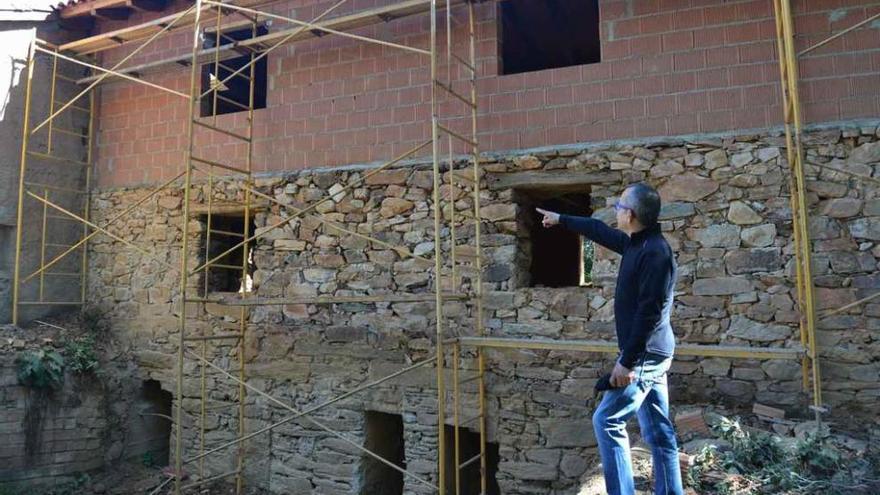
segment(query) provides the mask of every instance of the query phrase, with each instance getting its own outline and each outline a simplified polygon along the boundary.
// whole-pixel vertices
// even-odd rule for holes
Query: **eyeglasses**
[[[613,206],[616,212],[617,211],[624,210],[628,210],[633,211],[633,209],[623,204],[619,201],[619,200],[615,202]]]

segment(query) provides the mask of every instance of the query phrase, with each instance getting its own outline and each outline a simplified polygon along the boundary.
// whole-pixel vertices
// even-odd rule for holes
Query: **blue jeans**
[[[634,368],[635,380],[625,388],[607,390],[593,416],[593,423],[602,462],[607,493],[611,495],[633,495],[635,491],[626,422],[636,413],[643,437],[652,451],[655,495],[683,495],[683,490],[674,427],[669,418],[667,378],[666,373],[671,364],[672,358],[647,353]]]

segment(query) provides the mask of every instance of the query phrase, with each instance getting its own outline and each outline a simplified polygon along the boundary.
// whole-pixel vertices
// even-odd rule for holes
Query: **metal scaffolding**
[[[474,2],[459,0],[408,0],[348,15],[330,17],[347,0],[340,0],[308,22],[257,9],[272,0],[241,0],[236,3],[198,0],[189,9],[160,19],[57,46],[35,38],[30,47],[21,153],[12,319],[18,324],[21,308],[30,305],[85,305],[86,297],[87,248],[89,240],[100,233],[179,273],[179,308],[174,425],[174,474],[154,490],[156,494],[172,483],[175,495],[223,478],[236,477],[236,493],[243,493],[247,440],[294,421],[306,421],[439,494],[462,493],[460,471],[479,461],[482,493],[488,493],[486,349],[508,348],[615,353],[618,347],[611,342],[500,338],[486,335],[483,319],[480,193],[481,181],[478,117],[476,26]],[[279,46],[328,34],[417,54],[430,66],[431,135],[425,141],[306,207],[298,207],[257,190],[252,171],[256,64]],[[435,346],[433,356],[307,409],[298,409],[248,383],[245,355],[250,307],[265,305],[406,302],[433,301],[435,314]],[[154,189],[100,226],[90,220],[89,206],[93,165],[95,88],[115,77],[183,98],[189,103],[185,170]],[[433,272],[433,293],[297,298],[260,297],[247,291],[251,243],[303,216],[312,218],[331,230],[357,237],[422,263]],[[438,458],[437,483],[407,471],[312,417],[317,411],[426,365],[436,369]],[[790,0],[774,0],[794,225],[801,348],[763,348],[698,345],[679,345],[678,354],[737,358],[802,360],[804,389],[812,385],[813,406],[818,420],[822,405],[808,227],[796,54]],[[434,248],[432,259],[343,226],[320,213],[317,207],[431,146]],[[155,258],[149,251],[107,229],[164,190],[183,187],[180,267]],[[209,449],[205,441],[207,372],[217,373],[237,387],[237,438]],[[430,47],[420,48],[361,36],[347,31],[398,18],[426,14],[430,16]],[[195,334],[188,317],[189,306],[209,303],[238,308],[238,332]],[[197,446],[184,446],[184,364],[190,358],[199,365],[199,441]],[[220,94],[233,77],[248,80],[248,104],[239,104],[247,113],[245,133],[224,128],[216,114],[220,101],[231,102]],[[29,181],[30,159],[48,160],[85,167],[84,189]],[[127,67],[126,63],[157,38],[192,28],[191,54]],[[224,135],[246,145],[244,166],[212,160],[200,154],[194,135],[200,130]],[[52,59],[52,96],[47,118],[34,126],[30,121],[34,64],[39,55]],[[22,218],[25,200],[36,200],[42,207],[39,266],[29,271],[22,258],[24,233],[35,228]],[[283,420],[251,432],[246,429],[245,402],[248,393],[257,395],[291,413]],[[141,79],[147,70],[176,63],[191,69],[188,94]],[[244,232],[236,234],[214,226],[218,214],[229,211],[230,203],[214,201],[214,187],[220,185],[237,190],[237,211],[243,212]],[[77,276],[82,286],[79,301],[48,300],[43,296],[46,276]],[[82,225],[80,241],[67,245],[48,242],[50,210]],[[446,301],[462,301],[471,306],[474,327],[467,334],[453,335],[442,312]],[[207,291],[212,269],[237,271],[243,289],[233,296],[213,297]],[[87,140],[85,161],[52,154],[53,136],[61,134]],[[207,349],[210,341],[232,341],[237,347],[237,363],[231,371],[216,365]],[[286,212],[281,219],[252,234],[251,214],[259,204],[271,204]],[[197,211],[205,216],[204,262],[194,264],[190,220]],[[235,470],[209,474],[203,462],[208,456],[237,447]],[[453,9],[466,9],[467,54],[453,51]],[[480,454],[461,460],[460,429],[474,424],[480,435]],[[68,110],[88,113],[87,135],[57,126],[55,119]],[[134,43],[142,43],[110,68],[101,67],[91,56],[103,51]],[[477,381],[477,416],[462,420],[462,384]],[[55,100],[55,87],[58,80],[86,86],[66,104]],[[466,256],[458,243],[456,228],[472,223],[474,257]],[[59,273],[47,271],[76,251],[82,256],[77,273]],[[459,186],[472,194],[473,207],[456,218],[455,192]],[[66,78],[57,72],[59,62],[86,67],[90,75],[80,79]],[[468,348],[476,358],[476,374],[461,380],[462,350]],[[291,24],[292,28],[259,36],[257,27],[267,18]],[[72,211],[55,200],[55,194],[75,194],[83,198],[80,211]],[[447,480],[447,422],[453,426],[452,451],[454,480]],[[227,30],[250,28],[251,39],[219,43]],[[211,247],[216,238],[233,236],[241,241],[214,256]],[[47,149],[32,149],[30,137],[44,128],[48,134]],[[212,68],[210,88],[204,92],[198,87],[203,64]],[[37,300],[21,300],[25,285],[38,279]],[[222,62],[246,52],[249,61],[234,71]],[[194,189],[201,179],[207,186],[206,204],[197,205]],[[202,30],[212,30],[218,41],[210,48],[200,47]],[[194,481],[184,483],[184,466],[199,462]],[[469,116],[470,128],[452,129],[454,117]],[[448,172],[449,212],[444,211],[443,174]],[[462,104],[462,115],[443,115],[440,109]],[[202,102],[210,102],[214,111],[207,117],[199,116]],[[841,312],[873,299],[874,295],[825,314]],[[52,245],[63,250],[47,260],[46,249]],[[241,256],[240,266],[223,262],[231,255]],[[453,149],[466,149],[467,160],[455,158]],[[855,26],[808,49],[803,54],[859,26]],[[471,272],[469,285],[463,284],[462,269]],[[447,391],[446,372],[452,373],[452,391]],[[464,71],[464,80],[455,81],[456,70]],[[88,106],[76,105],[88,94]],[[229,22],[231,16],[240,16],[245,20]],[[447,420],[450,394],[452,418]]]

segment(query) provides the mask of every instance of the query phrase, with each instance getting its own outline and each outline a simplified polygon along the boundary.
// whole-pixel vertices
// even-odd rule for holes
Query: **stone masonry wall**
[[[514,203],[515,191],[496,187],[503,174],[531,171],[547,177],[559,175],[590,195],[595,217],[612,219],[610,206],[629,183],[644,180],[658,187],[665,203],[661,219],[664,232],[677,255],[679,275],[673,325],[681,343],[788,347],[799,343],[795,300],[791,214],[782,134],[705,136],[649,142],[575,146],[487,158],[482,196],[485,315],[489,335],[570,339],[613,339],[613,295],[617,256],[598,248],[592,287],[557,288],[523,287],[530,251],[524,224],[533,213]],[[318,404],[371,379],[379,378],[432,355],[434,330],[432,302],[267,306],[253,309],[243,349],[249,383],[301,409]],[[590,422],[592,386],[611,358],[583,353],[509,350],[489,353],[489,440],[499,447],[498,481],[503,494],[573,493],[586,466],[584,454],[595,446]],[[828,169],[825,165],[863,176],[880,177],[880,131],[876,122],[813,130],[805,138],[818,310],[835,308],[880,289],[880,200],[875,183]],[[110,229],[148,250],[168,267],[104,236],[91,243],[89,295],[111,319],[113,332],[133,345],[143,378],[158,379],[165,390],[173,390],[181,233],[181,189],[165,192]],[[324,226],[308,215],[262,238],[256,243],[254,283],[259,296],[288,297],[432,291],[431,267],[386,248]],[[281,493],[358,493],[362,478],[360,452],[307,421],[290,422],[248,443],[248,482]],[[418,164],[377,174],[347,194],[338,194],[318,211],[349,229],[369,234],[428,258],[433,255],[430,169]],[[757,401],[803,414],[810,397],[801,390],[800,362],[712,359],[677,356],[670,381],[673,405],[718,400],[743,409]],[[821,321],[816,334],[822,359],[824,400],[836,416],[877,417],[880,349],[873,335],[880,325],[880,304],[869,304]],[[365,409],[402,415],[407,468],[436,483],[436,381],[428,366],[322,410],[315,418],[362,443]],[[362,177],[369,170],[353,168],[258,178],[259,191],[298,206],[309,204]],[[205,377],[210,407],[206,426],[209,446],[234,438],[237,386],[210,369]],[[237,331],[239,310],[216,304],[189,304],[189,332],[196,335]],[[190,358],[185,368],[186,456],[197,452],[199,366]],[[99,225],[148,192],[141,188],[99,192],[92,204]],[[250,432],[290,415],[251,392],[245,409]],[[458,301],[444,304],[450,335],[473,334],[471,304]],[[213,363],[230,370],[240,349],[227,341],[210,341],[204,348]],[[459,222],[473,201],[460,187],[451,193],[446,173],[443,197],[454,197]],[[254,216],[257,231],[291,213],[272,206]],[[209,473],[227,472],[234,464],[234,450],[208,460]],[[464,384],[463,419],[476,415],[475,383]],[[202,223],[192,218],[191,268],[198,264]],[[213,188],[215,201],[241,197],[239,188],[224,185]],[[458,245],[472,242],[473,228],[460,224],[456,230]],[[462,262],[460,289],[471,290],[472,266]],[[474,374],[473,355],[465,352],[462,379]],[[406,493],[429,493],[418,481],[406,480]],[[206,202],[207,185],[194,187],[195,203]],[[451,232],[444,228],[442,242],[447,253]]]
[[[25,347],[23,339],[4,339],[0,360],[0,427],[0,486],[27,486],[48,485],[69,480],[75,475],[101,467],[105,459],[107,418],[104,407],[105,391],[99,386],[79,381],[69,372],[65,378],[66,386],[42,398],[39,391],[20,385],[16,377],[17,369],[15,359]]]

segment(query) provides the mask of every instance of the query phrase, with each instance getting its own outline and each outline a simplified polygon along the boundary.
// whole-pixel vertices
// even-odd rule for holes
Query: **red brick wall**
[[[481,147],[492,151],[614,139],[766,127],[782,123],[772,0],[600,0],[602,63],[499,77],[495,2],[477,5]],[[429,138],[429,86],[426,57],[332,36],[284,47],[270,54],[268,107],[255,112],[254,168],[260,171],[362,163],[392,157]],[[185,99],[125,81],[105,86],[101,94],[98,178],[103,187],[165,180],[183,169],[187,107]],[[804,116],[807,123],[880,116],[880,27],[877,23],[849,34],[801,59]],[[801,49],[880,11],[874,0],[793,0],[798,45]],[[427,47],[428,15],[364,29],[358,33],[419,47]],[[201,130],[197,142],[200,155],[238,165],[245,148],[225,136]],[[132,63],[188,52],[191,43],[188,31],[163,38],[133,59]],[[330,3],[292,0],[269,7],[273,12],[308,20]],[[145,76],[149,80],[188,93],[189,70],[179,65]],[[463,55],[467,12],[461,6],[454,11],[458,24],[454,36]],[[353,0],[338,12],[342,14],[388,1]],[[219,123],[244,129],[244,113],[220,117]],[[461,104],[447,103],[441,109],[444,115],[464,112]],[[126,48],[104,55],[105,66],[124,55]],[[468,119],[455,119],[450,125],[459,130],[470,129]],[[104,22],[102,29],[117,28],[125,24]],[[277,20],[270,30],[285,29]]]

